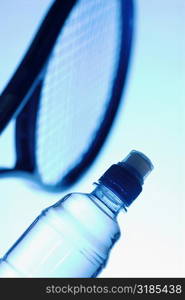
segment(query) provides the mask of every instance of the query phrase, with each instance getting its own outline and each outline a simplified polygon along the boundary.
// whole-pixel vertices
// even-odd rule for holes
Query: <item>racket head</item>
[[[49,120],[50,112],[52,108],[47,101],[48,96],[45,96],[49,83],[49,77],[58,61],[55,57],[57,52],[63,49],[66,45],[64,41],[73,33],[72,39],[74,44],[73,23],[82,26],[81,33],[76,34],[77,44],[73,45],[74,49],[82,42],[80,35],[83,36],[85,25],[89,26],[92,31],[98,30],[97,26],[100,19],[96,20],[96,17],[89,14],[89,20],[83,20],[81,25],[78,18],[82,18],[80,10],[85,9],[83,1],[72,1],[71,7],[65,16],[65,20],[60,28],[61,32],[57,40],[56,44],[53,43],[50,50],[54,47],[49,60],[43,64],[38,73],[37,79],[27,95],[27,102],[16,120],[16,145],[17,157],[16,170],[22,170],[32,173],[37,181],[43,186],[53,190],[63,189],[72,185],[80,178],[96,158],[105,141],[117,112],[126,78],[131,48],[133,24],[133,2],[129,0],[120,1],[118,0],[111,1],[115,10],[113,29],[118,32],[113,32],[117,37],[117,42],[110,51],[114,52],[115,60],[112,67],[109,66],[109,73],[105,80],[109,90],[104,93],[98,88],[101,95],[106,95],[106,100],[104,99],[100,106],[100,111],[96,120],[95,125],[91,126],[89,133],[83,137],[84,126],[87,124],[79,122],[76,119],[73,125],[80,130],[75,132],[82,138],[80,139],[76,138],[74,132],[72,137],[68,136],[69,129],[65,130],[65,126],[69,127],[70,121],[61,123],[61,139],[67,140],[68,147],[65,153],[60,153],[65,146],[65,142],[59,143],[58,150],[52,145],[53,150],[50,152],[51,147],[48,146],[56,140],[54,137],[49,143],[49,138],[46,133],[52,131],[51,127],[46,126]],[[93,64],[97,63],[97,58],[93,51],[93,46],[89,44],[87,48],[81,47],[80,51],[86,51],[85,56],[88,50],[92,53],[91,62],[86,58],[85,68],[87,73],[90,64],[92,70]],[[79,92],[74,89],[72,95],[67,90],[67,96],[70,100],[69,103],[71,115],[76,110],[80,103],[73,109],[75,102],[74,92]],[[52,100],[55,104],[55,111],[64,117],[66,112],[63,108],[63,103],[65,107],[64,94],[61,100],[62,106],[56,108],[56,100]],[[90,11],[95,13],[95,7],[100,9],[100,1],[94,1],[94,8],[93,8],[92,0],[85,5]],[[70,152],[77,148],[78,142],[86,145],[81,151],[79,148],[75,155],[66,162],[66,157],[70,156]],[[89,81],[82,75],[83,84],[89,88],[92,93],[92,86],[87,85]],[[78,118],[86,118],[86,123],[90,117],[84,116],[81,111]],[[92,78],[90,76],[90,81],[101,73],[94,71]],[[70,71],[69,63],[63,64],[65,70]],[[53,127],[57,128],[60,121],[56,122],[53,116],[55,123]],[[54,176],[49,174],[58,166]],[[90,110],[88,104],[85,110],[85,115]],[[34,39],[33,44],[41,43],[37,36],[36,43]],[[64,50],[62,62],[67,58]],[[69,78],[73,83],[79,82],[76,75],[76,81]],[[94,112],[90,118],[96,118],[96,112]],[[108,4],[107,8],[110,19],[110,8]],[[98,50],[102,51],[101,47],[95,47],[96,52]],[[63,88],[68,83],[64,79]],[[99,43],[102,37],[102,32],[100,32]],[[74,53],[68,58],[70,59],[74,58]],[[101,66],[101,60],[102,56],[98,57]],[[44,142],[42,142],[44,134],[46,137]],[[106,40],[111,38],[107,36],[108,32],[106,34]],[[82,96],[82,103],[86,102]],[[94,103],[97,105],[98,101],[97,98]],[[104,3],[103,13],[106,8]],[[50,99],[54,97],[50,93]],[[58,135],[58,132],[50,135]],[[69,145],[71,139],[74,142]],[[48,116],[45,118],[46,110]],[[42,31],[41,36],[46,32]],[[61,72],[64,72],[61,65]],[[71,122],[74,121],[72,116]],[[118,50],[114,50],[117,46]],[[95,24],[93,28],[93,21]],[[42,49],[44,52],[44,45]],[[48,120],[43,121],[44,118]]]

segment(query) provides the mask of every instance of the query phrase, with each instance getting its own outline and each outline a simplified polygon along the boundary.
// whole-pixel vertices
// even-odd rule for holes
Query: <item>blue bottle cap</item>
[[[129,154],[123,161],[117,164],[112,165],[103,175],[98,181],[103,184],[124,201],[125,206],[129,206],[137,197],[141,193],[142,189],[142,185],[146,176],[153,170],[153,166],[150,160],[142,153],[138,151],[134,150],[129,153]]]

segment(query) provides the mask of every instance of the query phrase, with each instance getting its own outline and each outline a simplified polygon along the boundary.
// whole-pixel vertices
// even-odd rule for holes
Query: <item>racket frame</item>
[[[108,107],[103,120],[95,137],[84,155],[82,160],[73,168],[54,186],[47,185],[43,183],[37,169],[37,164],[35,155],[36,141],[36,131],[37,113],[42,86],[48,60],[53,48],[55,42],[60,31],[72,9],[78,1],[76,0],[56,0],[48,12],[35,37],[25,56],[0,97],[0,134],[12,118],[16,118],[16,128],[15,132],[16,138],[16,162],[15,167],[11,169],[5,168],[0,168],[0,175],[20,175],[25,177],[26,173],[29,179],[32,179],[46,189],[53,191],[64,189],[69,187],[77,181],[81,175],[85,172],[95,159],[103,145],[109,132],[118,110],[126,80],[131,51],[134,21],[134,15],[133,0],[120,0],[122,29],[121,43],[118,66],[115,78],[113,84],[112,91]]]

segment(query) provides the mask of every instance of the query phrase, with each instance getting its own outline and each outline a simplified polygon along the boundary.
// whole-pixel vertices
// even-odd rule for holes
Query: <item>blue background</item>
[[[92,185],[111,164],[121,160],[130,150],[134,149],[142,151],[151,158],[155,168],[153,172],[146,181],[143,192],[129,209],[127,215],[120,213],[119,220],[122,233],[121,238],[112,251],[107,267],[99,276],[104,277],[135,277],[139,276],[168,277],[185,276],[185,265],[184,254],[185,246],[184,233],[185,229],[184,218],[185,213],[184,196],[184,120],[185,49],[185,2],[181,0],[176,1],[172,0],[137,0],[136,5],[136,32],[131,66],[125,94],[125,104],[121,106],[118,117],[107,142],[96,162],[88,173],[69,191],[87,192],[91,191]],[[0,37],[1,41],[0,54],[0,90],[2,90],[21,58],[50,2],[49,0],[26,1],[22,0],[10,1],[0,0]],[[29,182],[13,178],[0,179],[0,193],[1,197],[0,212],[0,255],[2,256],[41,210],[62,197],[64,193],[52,195],[36,189]],[[13,143],[14,122],[12,121],[0,139],[0,165],[12,165],[14,160]]]

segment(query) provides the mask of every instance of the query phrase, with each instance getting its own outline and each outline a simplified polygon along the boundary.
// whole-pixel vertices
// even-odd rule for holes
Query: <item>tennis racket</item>
[[[15,142],[16,146],[16,163],[13,169],[1,168],[0,172],[1,176],[14,175],[27,175],[44,187],[53,190],[63,189],[70,186],[77,181],[93,162],[103,145],[114,121],[120,103],[128,69],[131,49],[133,28],[133,0],[56,0],[52,4],[28,50],[14,74],[0,96],[0,132],[2,132],[12,118],[16,118]]]

